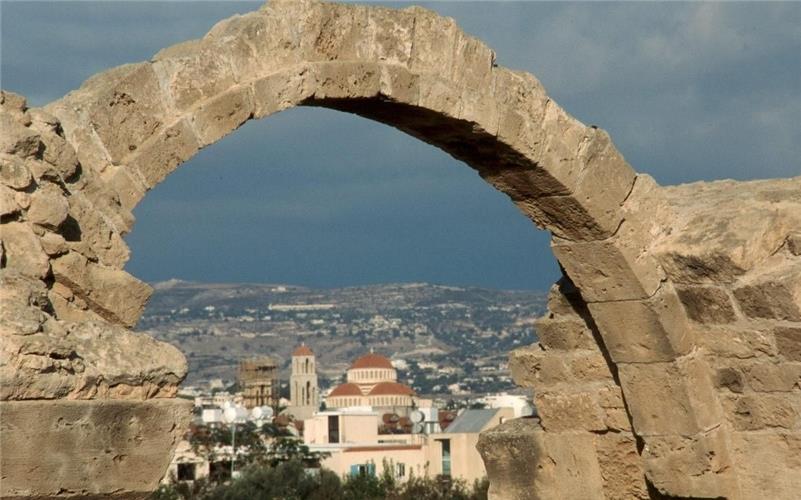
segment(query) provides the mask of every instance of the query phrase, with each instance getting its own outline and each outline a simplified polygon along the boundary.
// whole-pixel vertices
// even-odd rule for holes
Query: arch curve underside
[[[77,90],[42,108],[27,108],[23,97],[5,91],[0,99],[2,125],[0,187],[3,362],[0,366],[3,497],[66,495],[138,495],[154,489],[188,420],[188,407],[174,398],[187,366],[178,350],[132,331],[152,290],[123,269],[129,253],[123,237],[133,226],[132,210],[150,189],[196,153],[247,122],[299,105],[328,107],[383,122],[450,153],[503,193],[533,222],[552,233],[552,247],[565,275],[550,291],[548,314],[537,321],[538,343],[510,353],[510,369],[517,384],[533,389],[540,418],[515,420],[483,434],[479,446],[489,474],[492,498],[789,498],[801,488],[801,231],[801,178],[746,182],[725,181],[664,187],[630,167],[603,130],[582,124],[554,103],[534,76],[496,66],[493,52],[448,19],[416,6],[401,10],[308,2],[272,2],[259,10],[219,22],[205,37],[164,49],[147,62],[117,67],[90,78]],[[42,456],[39,450],[58,445],[60,457]]]

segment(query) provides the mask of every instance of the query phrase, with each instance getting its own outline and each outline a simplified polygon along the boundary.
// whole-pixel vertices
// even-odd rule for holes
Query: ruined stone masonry
[[[663,187],[631,168],[603,130],[583,125],[552,101],[534,76],[496,66],[493,51],[445,18],[418,7],[400,9],[274,0],[255,12],[221,21],[204,37],[161,50],[150,61],[117,67],[92,77],[78,89],[42,108],[28,108],[23,97],[6,91],[0,97],[0,337],[0,495],[4,498],[61,497],[140,498],[155,487],[189,418],[189,405],[173,398],[187,368],[182,355],[172,347],[132,331],[152,290],[123,269],[130,253],[123,239],[133,226],[132,210],[150,189],[196,153],[245,123],[297,105],[320,106],[349,112],[393,126],[453,155],[510,198],[528,218],[552,233],[552,248],[565,273],[550,293],[549,314],[538,322],[540,343],[511,352],[511,370],[518,384],[533,389],[541,418],[513,420],[483,435],[479,446],[489,470],[493,499],[797,498],[801,480],[801,178],[747,182],[724,181]]]

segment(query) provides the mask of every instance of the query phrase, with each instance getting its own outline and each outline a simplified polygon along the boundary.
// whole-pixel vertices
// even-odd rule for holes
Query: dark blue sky
[[[467,167],[437,150],[388,127],[347,114],[300,107],[249,125],[200,153],[149,194],[136,210],[137,223],[128,240],[133,253],[127,269],[144,280],[175,278],[203,281],[260,281],[332,286],[398,281],[420,281],[505,288],[545,288],[559,275],[546,237]],[[499,64],[533,72],[562,106],[582,121],[606,128],[631,164],[665,184],[722,178],[744,179],[800,175],[801,167],[801,3],[472,3],[440,2],[423,5],[455,18],[462,28],[484,40],[496,51]],[[58,98],[98,71],[123,63],[145,60],[164,46],[203,35],[218,19],[259,8],[256,2],[57,2],[0,3],[2,22],[2,87],[25,94],[34,106]]]

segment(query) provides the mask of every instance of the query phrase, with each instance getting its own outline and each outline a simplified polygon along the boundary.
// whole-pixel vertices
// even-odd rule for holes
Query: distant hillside
[[[322,375],[334,379],[339,378],[350,361],[371,348],[400,362],[402,377],[421,393],[446,394],[460,383],[459,390],[478,392],[513,388],[505,368],[508,350],[536,341],[532,321],[545,311],[545,292],[498,290],[444,286],[418,283],[377,285],[331,289],[316,289],[287,285],[251,284],[204,284],[173,280],[154,284],[155,291],[138,328],[178,346],[190,361],[189,384],[217,377],[233,380],[237,361],[243,357],[258,354],[272,355],[286,368],[292,349],[303,340],[315,350]]]

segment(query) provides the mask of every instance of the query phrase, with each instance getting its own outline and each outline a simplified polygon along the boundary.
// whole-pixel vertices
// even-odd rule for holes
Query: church
[[[355,360],[346,372],[346,382],[335,387],[328,395],[326,399],[326,408],[331,409],[338,409],[354,407],[372,407],[373,410],[399,414],[405,414],[415,405],[417,396],[411,388],[397,381],[397,373],[389,359],[371,351]]]

